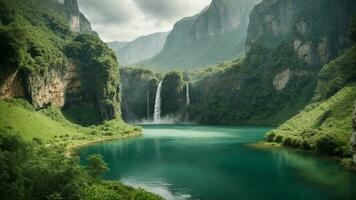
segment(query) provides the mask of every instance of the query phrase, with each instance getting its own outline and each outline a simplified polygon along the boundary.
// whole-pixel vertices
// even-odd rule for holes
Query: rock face
[[[27,78],[27,90],[31,100],[35,108],[39,109],[49,105],[60,108],[61,108],[66,104],[65,95],[69,92],[67,91],[78,90],[80,87],[80,82],[74,65],[69,63],[68,70],[65,71],[61,71],[57,69],[53,69],[51,70],[43,76],[39,76],[38,74],[30,74]]]
[[[355,8],[355,3],[351,0],[345,0],[336,2],[325,0],[310,1],[306,0],[265,0],[255,7],[252,12],[250,18],[251,22],[248,29],[248,33],[246,47],[248,53],[253,52],[256,46],[262,44],[267,48],[275,48],[282,43],[289,43],[293,45],[294,50],[300,59],[301,59],[307,64],[317,66],[321,66],[327,63],[338,55],[350,44],[349,35],[349,27]]]
[[[136,122],[146,120],[151,120],[153,119],[155,99],[157,87],[159,82],[157,74],[156,74],[151,71],[142,69],[134,68],[120,68],[121,88],[122,88],[121,95],[122,99],[121,102],[121,106],[123,118],[126,122]]]
[[[278,90],[283,90],[286,86],[290,78],[290,70],[289,68],[285,70],[275,76],[273,83],[275,89]]]
[[[23,97],[28,98],[36,109],[40,109],[48,106],[52,106],[61,108],[66,104],[65,96],[68,91],[78,90],[81,85],[74,64],[69,64],[68,70],[62,71],[58,69],[52,69],[48,72],[41,75],[36,73],[27,73],[23,71],[18,70],[7,78],[5,82],[1,87],[0,94],[0,99],[7,99],[17,97]]]
[[[227,124],[244,124],[279,125],[300,112],[310,102],[316,90],[318,75],[324,64],[328,63],[339,55],[352,45],[349,32],[351,23],[356,7],[356,1],[350,0],[335,1],[323,0],[265,0],[255,6],[251,13],[246,44],[246,58],[240,62],[236,61],[226,65],[223,72],[212,73],[201,78],[192,85],[191,119],[198,119],[201,123]],[[329,91],[335,91],[339,86],[340,78],[333,82],[337,86]]]
[[[24,96],[24,90],[22,86],[22,81],[19,75],[18,74],[19,71],[17,70],[6,79],[0,88],[0,99],[6,99],[14,97],[20,97]]]
[[[355,105],[355,110],[353,114],[352,124],[353,130],[351,141],[351,151],[353,154],[353,161],[356,165],[356,107]]]
[[[125,66],[132,64],[151,58],[156,55],[162,50],[169,32],[164,32],[162,33],[156,33],[145,36],[142,36],[130,42],[123,43],[117,42],[108,43],[109,46],[115,51],[120,64]]]
[[[72,31],[78,33],[82,33],[93,34],[93,33],[90,22],[87,19],[79,10],[79,8],[77,0],[64,0],[63,5],[64,7],[67,11],[69,20],[69,24]]]
[[[143,62],[143,64],[153,68],[161,69],[184,68],[202,67],[211,64],[215,64],[225,60],[228,60],[236,57],[244,52],[244,45],[246,37],[246,33],[249,20],[249,14],[253,7],[260,0],[213,0],[210,6],[205,9],[200,13],[194,16],[185,18],[177,22],[168,37],[165,45],[163,49],[158,55],[151,59]]]
[[[6,99],[16,97],[26,98],[37,109],[42,109],[51,106],[71,111],[76,110],[84,110],[83,115],[90,115],[89,125],[116,118],[121,119],[120,104],[120,93],[119,68],[114,54],[100,38],[92,34],[90,24],[79,11],[76,0],[63,2],[50,0],[33,8],[36,13],[29,14],[27,10],[20,10],[27,6],[31,6],[33,2],[17,0],[17,3],[11,4],[1,0],[1,7],[5,7],[5,11],[17,11],[25,22],[33,21],[33,16],[40,16],[35,19],[36,25],[29,23],[26,29],[33,33],[42,32],[41,36],[30,34],[31,40],[21,34],[16,33],[24,30],[13,29],[4,24],[0,16],[0,22],[1,26],[0,37],[2,41],[1,46],[2,50],[8,54],[2,54],[0,72],[0,99]],[[54,15],[50,22],[68,22],[67,26],[63,23],[59,25],[48,23],[48,19],[44,16]],[[22,2],[26,6],[15,6]],[[78,21],[71,23],[79,19],[79,27],[75,25]],[[74,25],[71,33],[69,25]],[[58,6],[58,2],[64,5]],[[76,30],[79,34],[73,34]]]

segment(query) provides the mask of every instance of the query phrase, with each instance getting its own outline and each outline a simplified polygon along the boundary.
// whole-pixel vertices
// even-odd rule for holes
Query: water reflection
[[[340,166],[336,165],[331,165],[331,161],[321,160],[316,161],[317,158],[312,156],[301,153],[284,150],[280,150],[276,151],[272,151],[273,157],[277,164],[278,163],[277,167],[279,170],[279,175],[284,174],[285,169],[292,168],[289,170],[292,170],[299,180],[304,182],[312,187],[321,187],[325,189],[330,189],[337,193],[338,197],[342,196],[346,199],[352,199],[353,188],[356,188],[356,180],[354,176],[351,172],[344,171]]]
[[[351,189],[355,187],[356,176],[344,171],[335,163],[318,159],[304,154],[283,150],[262,151],[246,147],[246,144],[261,140],[269,128],[247,127],[168,126],[161,125],[145,127],[143,137],[133,138],[121,141],[111,141],[82,148],[79,153],[84,165],[86,156],[95,153],[101,153],[111,169],[105,176],[106,179],[120,180],[125,183],[137,187],[141,187],[158,194],[168,199],[200,199],[209,200],[232,199],[267,200],[286,199],[290,200],[311,199],[315,200],[336,199],[352,199],[356,192]]]

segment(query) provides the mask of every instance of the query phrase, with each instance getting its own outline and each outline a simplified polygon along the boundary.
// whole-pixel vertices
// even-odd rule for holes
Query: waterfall
[[[189,120],[189,112],[188,108],[190,105],[190,99],[189,88],[189,84],[190,83],[186,82],[186,108],[187,106],[186,111],[186,119],[187,123]]]
[[[190,99],[189,88],[189,84],[190,83],[186,82],[186,105],[189,106],[190,104]]]
[[[160,81],[158,86],[157,89],[155,100],[154,114],[154,118],[153,122],[155,123],[159,123],[161,119],[161,93],[162,81]]]

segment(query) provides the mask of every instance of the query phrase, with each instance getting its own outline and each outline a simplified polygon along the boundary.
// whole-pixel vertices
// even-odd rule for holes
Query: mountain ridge
[[[240,55],[244,54],[244,45],[247,32],[247,27],[249,19],[249,13],[252,9],[254,5],[261,1],[257,0],[252,1],[242,0],[214,0],[208,7],[198,14],[190,17],[186,17],[176,22],[173,29],[168,36],[166,43],[162,51],[154,57],[148,60],[138,63],[152,69],[160,70],[181,69],[187,69],[206,66],[212,64],[216,64],[222,61],[227,60],[234,59]]]
[[[131,41],[127,42],[120,42],[116,41],[107,43],[115,52],[118,59],[121,64],[125,66],[133,64],[150,58],[158,54],[162,49],[166,40],[167,36],[170,32],[159,32],[150,34],[141,36]]]

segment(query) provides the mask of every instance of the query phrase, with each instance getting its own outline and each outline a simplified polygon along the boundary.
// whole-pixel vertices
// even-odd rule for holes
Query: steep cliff
[[[61,108],[68,108],[74,106],[90,108],[99,121],[120,118],[119,71],[114,53],[95,35],[81,34],[79,33],[92,33],[89,22],[83,17],[83,23],[73,26],[73,20],[70,16],[79,16],[79,22],[82,15],[79,11],[76,1],[64,1],[64,5],[52,0],[24,0],[6,1],[1,1],[0,27],[1,49],[5,52],[1,55],[0,95],[1,99],[16,97],[22,97],[28,99],[37,110],[50,106]]]
[[[356,18],[354,18],[350,31],[354,46],[347,50],[337,58],[324,66],[318,74],[318,81],[312,101],[297,115],[283,124],[277,129],[267,134],[267,141],[281,143],[286,146],[314,151],[321,154],[333,155],[350,158],[352,154],[355,162],[355,117],[354,108],[356,97],[356,48],[355,44],[356,40]],[[348,162],[344,162],[345,165],[353,168]],[[350,136],[351,138],[351,149],[350,146]]]
[[[351,123],[356,97],[356,47],[353,47],[337,58],[323,67],[318,76],[318,83],[315,91],[313,100],[297,115],[283,124],[277,129],[267,134],[267,140],[273,142],[281,143],[286,146],[315,151],[322,154],[333,155],[344,157],[349,157],[351,153],[349,143],[354,124]]]
[[[149,70],[133,67],[119,69],[122,86],[122,101],[121,108],[122,106],[123,119],[128,122],[137,122],[152,121],[154,115],[155,101],[157,89],[159,82],[162,81],[161,92],[161,115],[162,119],[166,119],[170,122],[179,121],[184,121],[187,108],[186,103],[186,81],[190,80],[189,74],[187,73],[170,72],[166,74],[155,73]]]
[[[283,43],[289,43],[296,53],[298,58],[302,59],[306,64],[320,67],[327,63],[341,53],[343,49],[350,46],[350,39],[348,33],[349,27],[355,8],[353,1],[347,0],[336,2],[325,0],[310,1],[304,0],[299,1],[291,0],[282,1],[276,0],[265,0],[255,8],[251,14],[246,45],[248,54],[255,54],[254,50],[263,43],[263,47],[268,49],[272,48],[276,48]]]
[[[67,13],[67,17],[69,21],[69,25],[72,31],[78,33],[94,34],[91,28],[91,25],[87,18],[79,11],[79,8],[77,0],[64,0],[63,3],[63,5]]]
[[[116,53],[118,59],[121,65],[125,65],[126,66],[151,58],[156,55],[162,50],[167,38],[168,32],[164,32],[160,33],[156,33],[140,37],[130,42],[120,43],[124,45],[118,45],[118,42],[108,43],[108,44]],[[113,44],[112,46],[109,44]]]
[[[246,44],[247,52],[245,59],[216,67],[211,71],[207,71],[207,75],[195,82],[192,87],[192,106],[191,118],[205,123],[228,124],[257,124],[278,125],[295,115],[307,105],[313,97],[317,85],[319,72],[324,65],[342,54],[347,48],[352,46],[349,33],[351,21],[356,9],[356,2],[351,0],[336,1],[319,0],[315,1],[277,0],[265,0],[252,10],[250,17],[250,22]]]
[[[153,120],[154,107],[156,92],[160,77],[160,75],[156,74],[151,71],[145,69],[131,68],[121,68],[120,71],[120,75],[122,87],[122,101],[121,103],[123,119],[128,122],[134,122],[148,120]]]
[[[249,18],[249,14],[253,7],[260,0],[213,0],[210,6],[205,9],[200,13],[194,16],[185,18],[179,21],[175,24],[173,29],[168,36],[166,43],[162,51],[152,59],[142,62],[142,64],[154,69],[167,70],[175,68],[184,68],[189,69],[218,63],[224,60],[228,60],[236,57],[244,53],[244,46]]]

